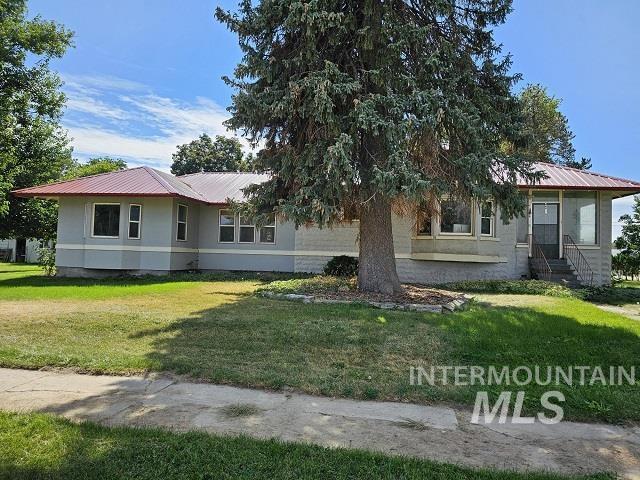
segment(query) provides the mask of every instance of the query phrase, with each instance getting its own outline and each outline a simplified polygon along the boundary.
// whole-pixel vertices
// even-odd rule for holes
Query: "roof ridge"
[[[181,193],[179,192],[170,184],[162,177],[161,172],[151,167],[144,166],[144,169],[152,175],[155,180],[171,194],[176,194],[180,195]],[[173,174],[168,174],[188,188],[192,191],[199,196],[201,201],[207,201],[205,196],[199,191],[194,188],[189,184],[183,181],[176,176],[171,175]]]
[[[34,188],[41,186],[49,186],[62,184],[97,177],[119,173],[134,170],[147,168],[143,166],[128,168],[127,169],[117,170],[90,175],[63,180],[59,180],[54,182],[28,187],[20,188],[22,189],[13,190],[13,192],[17,192]]]
[[[230,172],[228,171],[224,172],[220,171],[220,172],[216,171],[214,172],[208,171],[205,171],[201,172],[197,172],[176,176],[174,177],[176,178],[180,178],[197,175],[218,174],[241,175],[239,174],[254,175],[266,175],[266,173],[248,172]]]

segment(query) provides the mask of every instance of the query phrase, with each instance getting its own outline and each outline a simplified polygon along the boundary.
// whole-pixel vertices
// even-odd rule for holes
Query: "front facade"
[[[59,199],[57,258],[58,274],[70,276],[100,276],[118,274],[155,274],[188,270],[232,270],[298,272],[321,272],[328,260],[337,255],[358,256],[358,221],[332,228],[296,227],[290,222],[274,219],[272,223],[257,228],[250,219],[242,218],[227,208],[227,198],[242,199],[241,189],[266,177],[253,174],[199,174],[177,178],[144,167],[68,182],[18,191],[17,195]],[[594,284],[608,284],[611,273],[611,208],[613,198],[640,191],[639,183],[553,166],[543,166],[550,178],[544,184],[522,188],[529,200],[527,216],[507,222],[502,221],[499,206],[490,202],[482,206],[443,198],[437,215],[420,222],[413,218],[394,217],[393,232],[398,272],[402,281],[413,283],[437,283],[476,279],[517,279],[530,277],[531,257],[541,255],[550,263],[565,256],[569,247],[579,251],[592,273]]]

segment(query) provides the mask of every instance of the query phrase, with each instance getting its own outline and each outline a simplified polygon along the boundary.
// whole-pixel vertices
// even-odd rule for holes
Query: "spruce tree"
[[[235,13],[218,9],[215,16],[237,35],[244,56],[227,83],[235,89],[228,126],[245,133],[261,149],[256,159],[256,169],[272,174],[270,181],[247,189],[249,207],[258,214],[275,211],[299,225],[311,222],[328,227],[352,218],[359,218],[359,288],[366,291],[390,293],[400,290],[392,237],[392,212],[411,214],[444,193],[481,200],[492,197],[501,204],[504,218],[522,211],[525,202],[517,187],[517,178],[532,180],[540,177],[532,171],[532,160],[516,154],[522,130],[520,112],[511,87],[520,77],[508,73],[511,63],[494,40],[491,28],[504,22],[511,8],[511,0],[434,0],[430,1],[374,0],[355,1],[335,0],[243,0]],[[506,142],[516,148],[503,149]]]

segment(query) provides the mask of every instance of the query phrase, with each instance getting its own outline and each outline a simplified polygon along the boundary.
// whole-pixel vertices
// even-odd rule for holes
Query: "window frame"
[[[116,239],[120,238],[120,228],[122,207],[121,203],[115,202],[93,202],[92,205],[91,228],[91,238],[95,238]],[[97,205],[112,205],[112,206],[116,205],[120,207],[118,222],[118,236],[95,235],[95,210]]]
[[[479,204],[480,231],[480,236],[486,238],[495,236],[496,218],[496,214],[495,203],[493,199],[491,199],[486,201]],[[482,233],[482,222],[485,218],[490,220],[490,233]],[[489,217],[483,216],[483,206],[486,204],[491,204],[491,214]]]
[[[238,239],[237,244],[256,244],[256,226],[255,222],[252,224],[242,224],[242,215],[237,214],[238,220]],[[253,241],[241,241],[241,233],[243,228],[253,228]],[[234,219],[234,226],[235,224],[235,218]],[[235,213],[234,216],[235,217]]]
[[[601,191],[592,189],[588,190],[564,190],[562,193],[562,201],[560,205],[562,229],[562,236],[568,233],[566,231],[567,222],[565,212],[567,201],[567,194],[571,195],[573,193],[595,193],[595,223],[594,225],[595,243],[580,243],[577,239],[572,237],[578,247],[600,247],[601,240],[600,235],[601,211]],[[560,241],[564,241],[563,237]]]
[[[128,219],[127,238],[133,240],[141,240],[142,218],[142,212],[143,208],[142,204],[135,203],[131,203],[129,206],[128,215]],[[134,237],[130,236],[130,229],[131,223],[138,223],[138,236]],[[139,218],[137,221],[131,219],[131,209],[136,206],[139,207]]]
[[[277,221],[276,216],[277,215],[273,214],[273,223],[263,225],[258,229],[258,242],[259,244],[270,245],[275,245],[277,240]],[[263,242],[261,238],[261,232],[263,228],[273,228],[273,233],[274,231],[273,238],[273,242]]]
[[[184,242],[188,241],[188,229],[189,209],[187,204],[178,203],[176,213],[176,241]],[[179,238],[179,227],[180,223],[184,223],[185,226],[184,239]],[[185,220],[183,221],[180,220],[180,207],[185,207]]]
[[[474,203],[477,203],[471,200],[468,204],[470,211],[470,232],[446,232],[442,230],[442,202],[453,200],[447,196],[440,199],[439,212],[437,216],[438,232],[438,237],[475,237],[475,219],[476,221]],[[433,230],[433,222],[432,224],[432,232]]]
[[[218,243],[225,244],[232,244],[236,243],[236,214],[232,210],[228,209],[224,209],[220,208],[222,209],[218,209]],[[225,241],[221,240],[221,234],[222,228],[232,228],[234,233],[233,234],[233,241]],[[223,214],[223,212],[231,212],[231,215],[225,214],[225,216],[231,216],[233,219],[233,225],[222,225],[221,221],[221,217]]]

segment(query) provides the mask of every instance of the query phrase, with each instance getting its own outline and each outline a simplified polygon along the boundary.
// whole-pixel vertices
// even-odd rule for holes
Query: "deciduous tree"
[[[58,125],[65,96],[60,91],[61,82],[58,76],[49,69],[50,58],[62,56],[70,44],[72,34],[62,26],[36,17],[30,20],[26,18],[26,0],[1,0],[0,5],[0,238],[19,237],[32,237],[47,238],[55,234],[56,206],[46,201],[17,199],[9,195],[10,190],[48,182],[60,178],[62,173],[71,163],[71,152],[65,132]]]
[[[177,147],[177,152],[173,154],[173,162],[170,171],[175,175],[182,175],[201,172],[229,172],[248,171],[250,167],[251,156],[245,157],[239,140],[218,135],[213,141],[210,136],[204,133],[200,137],[188,143]]]

